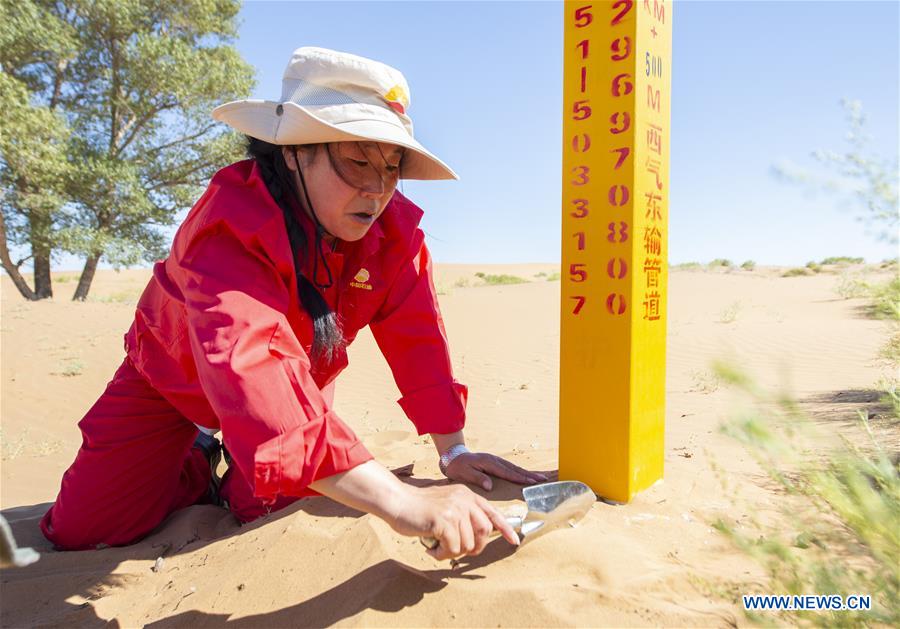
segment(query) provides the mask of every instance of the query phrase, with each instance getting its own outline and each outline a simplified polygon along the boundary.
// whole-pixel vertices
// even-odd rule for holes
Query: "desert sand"
[[[0,505],[20,544],[38,549],[43,558],[31,567],[2,571],[2,623],[4,627],[113,625],[285,627],[290,626],[456,626],[475,627],[632,626],[715,626],[748,624],[734,597],[742,593],[769,593],[764,572],[710,526],[717,517],[772,514],[779,498],[747,452],[717,429],[737,403],[735,394],[717,382],[709,368],[713,359],[726,358],[744,367],[766,387],[787,389],[827,432],[851,429],[857,408],[873,408],[878,396],[872,391],[886,367],[877,354],[885,339],[885,322],[865,318],[862,299],[843,299],[834,292],[837,274],[780,278],[780,268],[758,268],[754,271],[672,270],[669,285],[665,480],[620,507],[597,502],[579,526],[549,534],[515,551],[502,540],[494,540],[481,556],[452,565],[429,558],[415,539],[398,536],[384,523],[321,498],[307,499],[242,528],[225,509],[198,505],[175,513],[148,538],[132,546],[84,552],[54,552],[37,527],[81,441],[76,422],[100,394],[123,356],[122,337],[150,271],[99,272],[88,303],[70,303],[74,274],[63,274],[54,300],[31,304],[22,300],[7,277],[2,278],[2,482]],[[499,454],[531,469],[556,470],[559,284],[537,274],[558,271],[553,265],[438,265],[436,277],[458,379],[471,387],[467,436],[470,447]],[[350,350],[350,369],[338,380],[336,408],[383,464],[394,470],[412,464],[411,484],[441,483],[433,445],[416,434],[395,401],[400,396],[372,337],[364,330]],[[521,511],[520,487],[500,482],[486,496],[507,512]],[[523,276],[528,284],[483,286],[476,272]],[[722,487],[722,476],[744,500],[735,505]]]

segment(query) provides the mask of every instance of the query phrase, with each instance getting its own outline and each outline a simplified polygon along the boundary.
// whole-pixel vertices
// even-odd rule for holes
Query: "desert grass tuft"
[[[812,274],[810,270],[804,267],[805,268],[792,268],[785,271],[781,274],[781,277],[786,277],[807,276]]]
[[[486,274],[482,272],[479,272],[474,275],[488,285],[504,285],[528,283],[527,279],[518,276],[507,274]]]
[[[742,307],[741,301],[736,301],[731,304],[724,310],[720,313],[718,321],[726,324],[734,322],[737,319]]]
[[[865,259],[860,257],[838,256],[824,258],[820,264],[823,265],[840,265],[844,266],[854,264],[863,264]]]

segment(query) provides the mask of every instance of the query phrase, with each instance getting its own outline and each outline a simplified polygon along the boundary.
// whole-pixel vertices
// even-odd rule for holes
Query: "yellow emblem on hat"
[[[409,97],[403,85],[397,84],[390,89],[384,96],[385,99],[390,107],[399,113],[404,114],[405,112],[405,108],[409,106]]]

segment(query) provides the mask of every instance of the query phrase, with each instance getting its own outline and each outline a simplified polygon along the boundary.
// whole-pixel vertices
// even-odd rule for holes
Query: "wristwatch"
[[[446,476],[446,470],[449,465],[454,459],[463,454],[470,452],[464,444],[456,444],[449,447],[439,458],[439,467],[441,472]]]

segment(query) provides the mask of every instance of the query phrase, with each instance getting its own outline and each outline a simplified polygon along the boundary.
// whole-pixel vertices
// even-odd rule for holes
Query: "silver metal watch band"
[[[470,452],[464,444],[456,444],[449,447],[439,458],[439,467],[442,474],[446,475],[446,470],[449,465],[454,459],[463,454]]]

